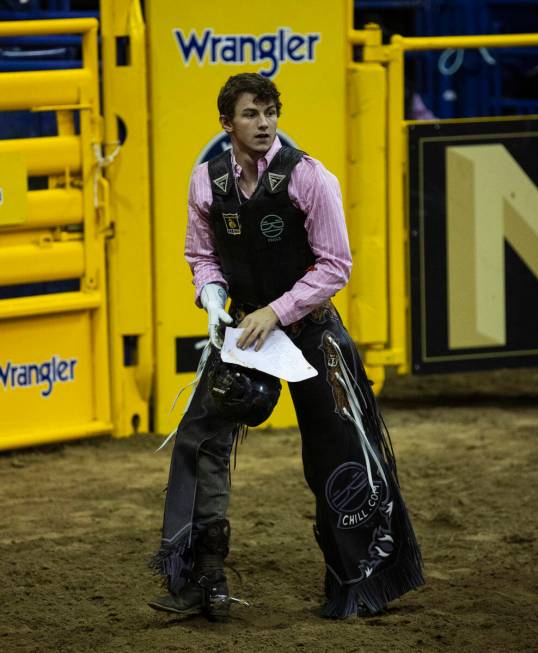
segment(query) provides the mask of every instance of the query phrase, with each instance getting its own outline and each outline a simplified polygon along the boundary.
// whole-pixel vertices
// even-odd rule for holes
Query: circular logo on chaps
[[[282,218],[275,214],[269,214],[262,219],[260,223],[260,228],[263,235],[270,241],[278,241],[284,229],[284,222]]]
[[[373,482],[373,489],[370,485],[365,466],[355,462],[347,462],[335,469],[327,480],[325,493],[327,502],[332,509],[339,514],[337,527],[344,529],[354,528],[365,524],[377,510],[381,501],[382,482],[374,475]]]

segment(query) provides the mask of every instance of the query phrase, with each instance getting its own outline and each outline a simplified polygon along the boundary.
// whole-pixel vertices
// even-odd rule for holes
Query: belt
[[[328,319],[341,319],[336,308],[331,300],[327,300],[313,309],[309,313],[298,320],[282,328],[291,338],[299,334],[307,323],[321,324],[325,323]],[[236,326],[240,324],[247,315],[262,307],[240,302],[236,302],[232,300],[232,303],[229,312],[233,319]]]

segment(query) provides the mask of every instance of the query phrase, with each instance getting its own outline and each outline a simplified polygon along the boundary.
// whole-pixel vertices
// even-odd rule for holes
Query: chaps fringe
[[[171,594],[178,594],[187,581],[192,567],[192,548],[188,548],[188,542],[187,539],[177,544],[173,549],[160,548],[154,555],[149,562],[149,566],[155,574],[162,576],[163,585]]]
[[[366,606],[373,616],[386,608],[387,604],[411,590],[416,589],[425,583],[420,568],[411,560],[401,561],[377,573],[372,577],[351,585],[340,585],[331,572],[327,571],[326,587],[327,601],[322,610],[321,615],[326,618],[337,619],[344,619],[353,615],[357,615],[361,606]]]
[[[409,591],[417,589],[425,583],[422,571],[423,561],[417,541],[401,496],[398,491],[398,502],[402,507],[401,511],[402,515],[401,529],[403,536],[398,553],[391,565],[373,573],[370,577],[356,583],[342,585],[328,568],[326,572],[325,592],[327,600],[322,609],[321,615],[326,618],[343,619],[353,615],[357,615],[361,606],[366,606],[372,615],[379,613],[384,611],[388,603],[400,597]]]

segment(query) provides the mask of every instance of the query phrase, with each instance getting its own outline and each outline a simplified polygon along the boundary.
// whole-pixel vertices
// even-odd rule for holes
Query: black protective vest
[[[290,289],[316,260],[309,245],[305,225],[305,214],[293,205],[288,194],[288,184],[292,170],[304,155],[302,151],[284,145],[277,153],[259,181],[257,188],[249,199],[244,198],[237,186],[232,168],[230,151],[226,151],[209,161],[208,167],[213,197],[209,215],[223,274],[229,285],[229,294],[235,302],[259,306],[266,305]]]

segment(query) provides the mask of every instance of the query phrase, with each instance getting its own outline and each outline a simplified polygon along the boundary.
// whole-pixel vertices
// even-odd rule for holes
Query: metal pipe
[[[80,292],[70,292],[66,293],[58,293],[0,300],[0,320],[35,316],[79,311],[96,309],[101,305],[102,297],[99,292],[86,293]]]
[[[71,173],[80,171],[81,165],[80,137],[76,136],[63,136],[59,137],[47,137],[24,139],[0,140],[0,157],[3,153],[12,152],[20,152],[26,157],[28,175],[41,176],[63,174],[68,168]]]
[[[51,189],[49,190],[32,191],[28,193],[28,219],[17,228],[23,230],[48,228],[83,223],[82,192],[76,189]]]
[[[368,42],[368,38],[369,34],[366,30],[356,30],[352,29],[348,31],[348,41],[353,45],[364,45]]]
[[[0,75],[0,110],[4,111],[17,110],[26,110],[43,105],[79,105],[80,89],[81,85],[88,86],[93,82],[89,71],[84,69],[75,69],[73,70],[63,70],[13,73],[13,72],[4,73]]]
[[[67,279],[80,278],[84,273],[84,250],[82,242],[78,241],[62,242],[56,242],[52,241],[45,246],[41,246],[37,244],[29,244],[6,247],[2,248],[2,255],[0,259],[0,285],[11,285]]]
[[[435,50],[451,48],[482,48],[538,46],[538,33],[530,33],[526,34],[498,35],[443,36],[439,37],[402,37],[398,35],[392,38],[392,43],[400,47],[405,51],[420,50]]]
[[[407,232],[405,227],[403,175],[404,171],[404,93],[403,88],[404,68],[403,53],[401,49],[395,48],[389,61],[388,72],[388,182],[387,190],[389,267],[390,343],[391,351],[385,364],[395,364],[399,366],[399,373],[407,372],[408,360],[407,335],[408,331],[407,314],[406,275]]]
[[[54,35],[63,34],[85,33],[98,27],[98,21],[94,18],[87,18],[83,19],[62,19],[52,20],[8,21],[0,22],[0,37],[27,36],[54,34]]]

